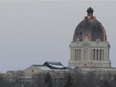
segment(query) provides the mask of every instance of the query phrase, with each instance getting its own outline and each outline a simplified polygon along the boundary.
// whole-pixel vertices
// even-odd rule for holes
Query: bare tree
[[[52,78],[49,72],[47,72],[46,76],[45,74],[45,79],[44,79],[46,86],[47,87],[52,87]]]
[[[110,80],[106,79],[103,79],[101,87],[111,87]]]
[[[22,86],[24,83],[24,75],[23,71],[17,71],[15,74],[14,79],[14,83],[15,87],[22,87]]]
[[[74,76],[74,87],[82,87],[83,86],[84,78],[82,77],[84,77],[82,73],[78,72],[76,72]]]
[[[5,79],[3,75],[0,75],[0,87],[13,87],[12,83]]]
[[[73,83],[73,80],[71,74],[70,73],[66,76],[65,80],[66,78],[66,81],[64,87],[72,87]]]
[[[115,87],[116,85],[116,73],[113,77],[113,79],[111,83],[112,87]]]
[[[36,74],[34,74],[32,78],[33,81],[32,82],[33,86],[36,87],[44,87],[44,74],[40,73]]]

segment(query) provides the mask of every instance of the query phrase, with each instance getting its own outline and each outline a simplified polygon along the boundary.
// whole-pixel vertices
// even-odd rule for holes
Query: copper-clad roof
[[[105,30],[101,23],[97,20],[96,19],[94,15],[93,17],[93,13],[94,12],[89,10],[92,10],[92,8],[90,8],[86,11],[88,12],[88,10],[90,11],[89,12],[87,16],[86,16],[84,20],[79,23],[75,30],[73,38],[73,41],[76,41],[77,37],[80,41],[83,41],[85,37],[89,37],[87,38],[91,41],[95,41],[96,39],[100,39],[101,41],[105,41],[107,39]]]

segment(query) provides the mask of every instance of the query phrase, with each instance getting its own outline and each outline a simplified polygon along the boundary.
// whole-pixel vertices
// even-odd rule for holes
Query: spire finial
[[[90,6],[87,10],[87,15],[89,16],[93,16],[93,13],[94,11]]]

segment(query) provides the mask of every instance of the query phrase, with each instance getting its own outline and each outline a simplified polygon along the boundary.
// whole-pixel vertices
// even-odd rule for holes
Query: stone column
[[[77,50],[75,48],[75,61],[77,61]]]
[[[78,62],[78,57],[79,53],[78,55],[78,49],[76,49],[76,59]]]
[[[102,48],[102,60],[104,60],[104,50]]]
[[[98,59],[100,62],[100,50],[98,48]]]
[[[97,60],[97,50],[95,48],[95,60]]]
[[[73,60],[73,51],[71,47],[70,50],[70,59]]]
[[[92,48],[91,53],[91,58],[89,59],[94,60],[93,56],[93,52],[94,50]]]
[[[81,61],[84,61],[84,49],[82,47],[81,52]]]

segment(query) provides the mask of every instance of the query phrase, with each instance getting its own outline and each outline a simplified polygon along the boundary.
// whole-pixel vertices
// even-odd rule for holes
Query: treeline
[[[53,74],[48,72],[49,73],[41,73],[33,75],[31,79],[28,79],[24,78],[23,73],[19,73],[15,76],[13,81],[10,81],[3,76],[1,74],[0,79],[0,87],[116,87],[116,76],[115,74],[107,73],[105,74],[101,73],[97,73],[97,74],[93,72],[83,73],[78,72],[74,73],[66,73],[68,72],[62,73],[57,73]]]

